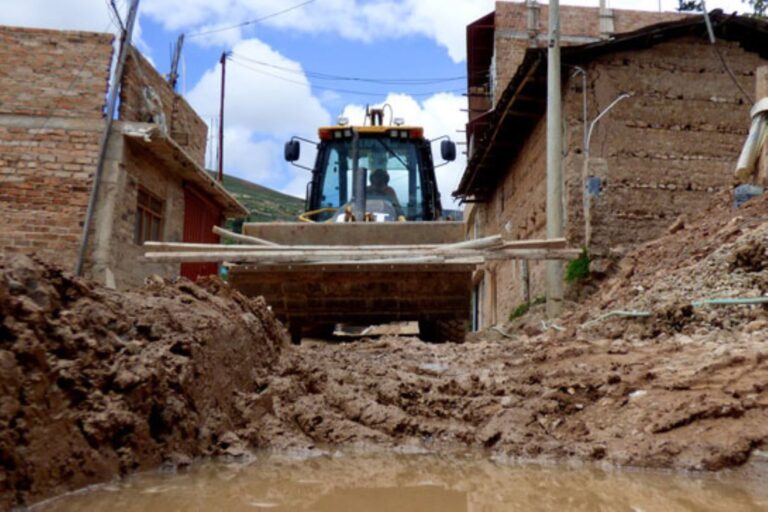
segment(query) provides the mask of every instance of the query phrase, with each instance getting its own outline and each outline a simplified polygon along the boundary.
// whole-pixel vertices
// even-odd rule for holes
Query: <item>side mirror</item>
[[[456,158],[456,146],[454,142],[449,140],[443,140],[441,143],[441,155],[443,160],[448,161],[454,161]]]
[[[300,145],[298,140],[292,140],[285,143],[284,150],[284,157],[286,161],[290,162],[294,162],[298,160],[300,156]]]

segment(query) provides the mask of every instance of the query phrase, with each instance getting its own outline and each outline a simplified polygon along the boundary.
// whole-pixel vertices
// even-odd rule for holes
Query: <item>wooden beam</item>
[[[218,226],[213,226],[213,232],[221,236],[221,237],[235,241],[248,243],[252,244],[272,246],[278,245],[278,244],[265,240],[259,238],[235,233],[231,231],[225,229]]]

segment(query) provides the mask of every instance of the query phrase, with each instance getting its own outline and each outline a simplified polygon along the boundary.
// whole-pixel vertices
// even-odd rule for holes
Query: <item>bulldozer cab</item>
[[[357,214],[364,213],[379,222],[408,221],[427,221],[439,219],[442,213],[441,203],[436,181],[430,141],[424,138],[422,127],[397,125],[393,126],[381,126],[381,117],[370,116],[374,126],[348,126],[344,123],[334,126],[320,128],[318,149],[311,182],[307,188],[306,210],[316,212],[315,221],[341,221],[346,208],[355,206]],[[298,159],[298,141],[293,140],[286,145],[286,159],[290,161]]]
[[[365,178],[366,204],[366,211],[378,213],[380,219],[394,221],[402,216],[407,220],[431,220],[439,211],[439,199],[436,195],[430,175],[425,177],[425,168],[431,163],[426,159],[421,141],[395,139],[385,140],[386,134],[373,133],[362,135],[358,141],[356,162],[351,140],[333,140],[320,144],[315,175],[313,176],[309,209],[340,208],[353,201],[354,169],[356,165]]]

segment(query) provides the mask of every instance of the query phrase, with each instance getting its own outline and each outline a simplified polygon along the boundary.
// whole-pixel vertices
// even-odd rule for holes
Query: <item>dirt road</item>
[[[31,502],[73,488],[164,463],[183,464],[195,456],[220,454],[237,457],[249,449],[265,448],[310,450],[336,445],[362,445],[432,452],[470,447],[522,458],[602,460],[615,464],[714,470],[742,463],[768,449],[768,305],[697,305],[697,301],[714,298],[745,298],[755,300],[768,296],[768,196],[734,212],[725,201],[693,222],[676,222],[669,235],[626,255],[590,299],[564,316],[556,329],[533,335],[536,329],[517,329],[505,336],[496,331],[481,333],[465,345],[429,345],[412,338],[391,336],[351,343],[312,343],[297,347],[286,347],[285,332],[260,299],[249,300],[213,278],[194,285],[183,279],[174,284],[155,279],[143,290],[126,293],[105,290],[26,257],[0,262],[0,508]],[[642,311],[642,317],[608,316],[618,310]]]

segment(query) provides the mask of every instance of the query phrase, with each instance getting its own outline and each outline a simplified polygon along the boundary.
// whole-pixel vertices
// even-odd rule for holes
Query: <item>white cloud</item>
[[[382,104],[386,103],[392,106],[394,113],[394,117],[402,117],[407,125],[423,126],[427,138],[434,139],[443,135],[448,135],[453,141],[462,141],[464,137],[456,131],[464,128],[466,121],[466,113],[460,110],[467,108],[467,101],[465,97],[449,93],[439,93],[427,99],[420,103],[410,96],[402,94],[390,94]],[[466,157],[462,154],[463,146],[457,146],[457,160],[435,170],[444,209],[459,209],[451,194],[457,186],[466,164]],[[365,107],[358,105],[348,105],[345,109],[343,115],[349,118],[352,124],[360,124],[364,118]],[[440,152],[440,140],[432,144],[433,156],[436,164],[441,163]]]
[[[303,196],[305,185],[310,176],[307,171],[289,165],[282,160],[283,143],[294,135],[315,139],[317,127],[330,123],[331,117],[311,91],[309,82],[298,63],[288,59],[259,40],[252,39],[238,42],[233,49],[233,57],[227,64],[227,86],[225,100],[225,141],[224,148],[225,170],[240,177],[296,195]],[[207,119],[217,115],[219,107],[221,66],[217,65],[205,72],[186,97],[196,111]],[[246,59],[269,62],[292,71],[289,82],[254,71]],[[311,144],[302,144],[301,164],[311,166],[314,158]]]
[[[373,1],[353,0],[322,0],[262,21],[266,25],[311,34],[334,34],[349,40],[367,42],[419,35],[432,39],[445,49],[454,63],[465,60],[466,45],[465,38],[467,24],[492,11],[495,5],[494,0],[380,0]],[[195,32],[237,24],[269,15],[295,4],[285,4],[278,7],[273,0],[154,0],[143,5],[143,14],[149,16],[169,30]],[[232,45],[256,24],[200,37],[190,37],[189,41],[200,44],[219,44]],[[658,0],[608,0],[608,5],[614,8],[656,10],[659,6]],[[708,9],[722,8],[728,12],[746,10],[740,0],[713,0],[708,3]],[[597,7],[599,0],[563,0],[563,5],[583,5]],[[669,11],[676,10],[678,0],[661,0],[662,9]]]
[[[433,39],[440,45],[446,48],[450,57],[457,63],[465,59],[465,28],[468,23],[494,9],[494,0],[452,0],[448,9],[444,0],[381,0],[370,2],[359,0],[322,0],[263,21],[265,25],[313,34],[332,33],[351,40],[367,42],[413,35],[421,35]],[[171,31],[191,31],[188,41],[201,44],[231,44],[239,39],[250,27],[244,27],[196,37],[191,34],[263,17],[280,10],[272,0],[155,0],[144,5],[142,12]]]

